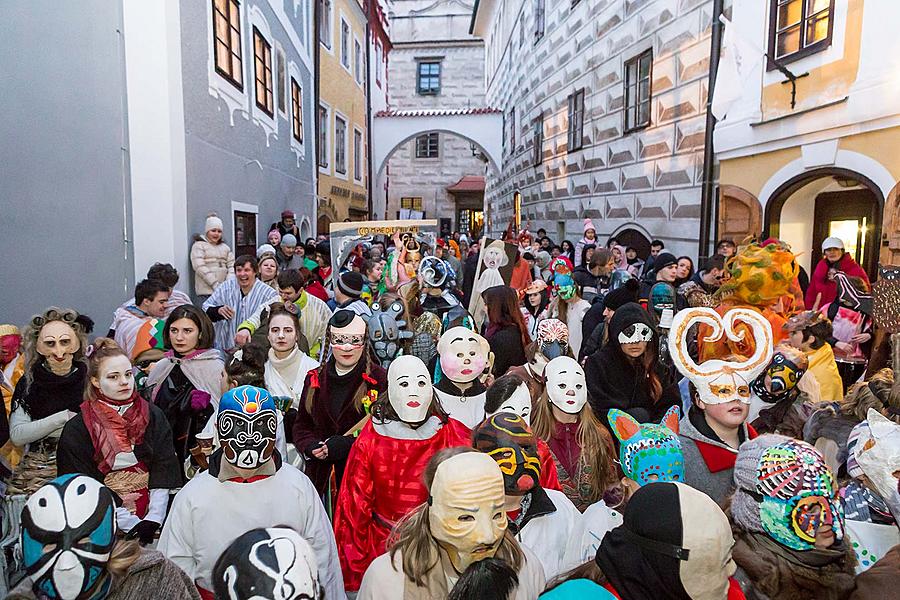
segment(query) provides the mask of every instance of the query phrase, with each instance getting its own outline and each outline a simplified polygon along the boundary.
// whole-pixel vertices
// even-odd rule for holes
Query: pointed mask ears
[[[640,433],[641,428],[641,424],[629,414],[623,411],[616,409],[611,409],[608,413],[607,418],[610,424],[612,431],[620,442],[628,441],[636,435]],[[677,436],[679,432],[679,410],[677,406],[673,406],[668,409],[659,425],[667,427],[673,434]]]

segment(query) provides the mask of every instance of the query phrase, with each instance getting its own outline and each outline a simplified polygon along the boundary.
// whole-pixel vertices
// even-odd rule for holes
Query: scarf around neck
[[[149,421],[149,403],[140,396],[136,390],[129,399],[124,402],[111,400],[94,387],[91,398],[84,401],[80,408],[83,420],[94,448],[94,459],[100,472],[105,475],[112,471],[117,454],[133,452],[134,448],[142,443]],[[121,406],[130,403],[132,404],[121,416],[114,406]]]
[[[276,372],[289,387],[291,386],[298,376],[298,371],[302,361],[302,354],[296,346],[286,358],[278,358],[275,353],[275,349],[269,348],[268,360]]]

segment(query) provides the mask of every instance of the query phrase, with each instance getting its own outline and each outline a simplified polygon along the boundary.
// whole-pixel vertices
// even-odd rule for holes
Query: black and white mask
[[[650,342],[653,337],[653,331],[651,327],[641,322],[636,322],[624,328],[618,335],[618,342],[621,344],[631,344],[643,342]]]

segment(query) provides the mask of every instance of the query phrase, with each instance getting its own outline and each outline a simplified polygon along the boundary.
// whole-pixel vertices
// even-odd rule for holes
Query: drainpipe
[[[315,50],[313,54],[314,62],[314,117],[313,121],[315,129],[313,133],[314,161],[314,207],[316,222],[315,230],[317,235],[329,233],[318,231],[319,177],[319,134],[321,125],[319,121],[320,115],[319,107],[320,103],[320,63],[321,59],[320,26],[319,22],[321,18],[320,9],[320,2],[316,1],[313,4],[313,41]]]
[[[371,60],[371,44],[370,37],[372,33],[371,21],[373,13],[371,6],[372,0],[367,0],[366,5],[366,39],[365,43],[366,47],[365,82],[364,90],[366,97],[366,139],[367,149],[366,153],[367,173],[367,181],[368,219],[373,221],[373,203],[374,181],[375,176],[372,171],[372,113],[371,90],[371,74],[370,70]]]
[[[724,0],[713,0],[712,23],[708,92],[706,107],[706,124],[702,175],[700,229],[698,255],[699,259],[709,256],[711,241],[710,233],[715,224],[714,219],[716,211],[716,192],[714,178],[715,154],[713,145],[714,139],[714,131],[717,121],[712,112],[712,104],[717,72],[722,44],[723,25],[719,18],[723,14]]]

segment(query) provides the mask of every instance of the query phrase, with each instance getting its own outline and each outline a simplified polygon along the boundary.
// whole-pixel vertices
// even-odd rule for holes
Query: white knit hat
[[[272,245],[268,244],[263,244],[257,248],[256,254],[258,259],[262,259],[263,255],[268,254],[275,256],[276,254],[276,249]]]
[[[204,232],[210,231],[212,229],[216,229],[223,230],[223,223],[222,219],[218,217],[215,213],[210,213],[207,218],[205,224]]]
[[[836,237],[828,237],[823,241],[822,248],[823,252],[831,248],[837,248],[843,250],[845,247],[843,242],[840,238]]]

